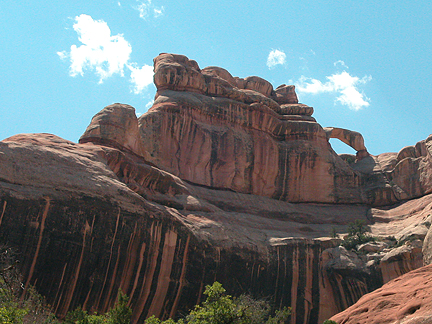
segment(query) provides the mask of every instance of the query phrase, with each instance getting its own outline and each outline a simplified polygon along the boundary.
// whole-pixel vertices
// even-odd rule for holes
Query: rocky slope
[[[432,305],[431,296],[432,266],[430,265],[413,271],[391,281],[373,292],[362,297],[357,303],[341,313],[331,318],[338,323],[350,324],[359,323],[382,324],[425,324],[432,323]]]
[[[394,278],[423,265],[422,243],[429,229],[432,201],[430,177],[431,137],[399,152],[369,156],[361,133],[319,125],[312,116],[314,109],[298,102],[294,87],[283,85],[275,89],[270,83],[258,77],[236,78],[223,69],[215,67],[200,69],[197,63],[181,55],[162,54],[155,59],[156,100],[149,112],[137,119],[133,107],[120,104],[109,105],[95,116],[77,144],[49,134],[22,134],[0,141],[0,242],[14,246],[21,255],[20,269],[25,279],[24,286],[35,285],[60,316],[79,305],[91,311],[104,311],[113,305],[119,288],[129,295],[135,324],[153,314],[165,318],[183,313],[199,301],[205,284],[218,280],[232,293],[248,292],[257,297],[269,296],[276,307],[287,305],[293,308],[292,323],[319,323],[353,304],[362,296]],[[373,234],[383,238],[394,236],[402,245],[395,248],[389,240],[361,247],[362,254],[353,253],[339,246],[341,240],[328,237],[332,230],[345,234],[348,223],[359,219],[367,220]],[[337,155],[328,143],[329,138],[338,138],[357,150],[357,156]]]

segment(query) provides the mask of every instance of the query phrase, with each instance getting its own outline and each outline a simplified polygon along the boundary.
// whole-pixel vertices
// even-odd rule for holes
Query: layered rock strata
[[[196,62],[179,55],[163,54],[155,58],[155,81],[158,91],[152,108],[138,120],[141,138],[155,165],[187,181],[215,188],[228,189],[238,192],[254,194],[292,202],[325,202],[358,203],[364,201],[359,185],[359,176],[330,149],[325,131],[312,117],[313,109],[298,102],[293,86],[283,85],[274,90],[270,83],[258,77],[234,78],[224,69],[213,67],[200,69]]]
[[[349,222],[363,218],[369,213],[366,206],[292,204],[263,197],[193,186],[147,163],[136,155],[107,146],[90,144],[75,144],[50,135],[19,135],[1,142],[1,163],[11,168],[2,168],[0,239],[19,249],[23,260],[20,266],[27,286],[34,283],[60,316],[80,305],[90,311],[105,311],[114,304],[119,287],[129,295],[135,323],[141,323],[151,313],[165,318],[186,311],[200,300],[203,285],[219,279],[231,293],[247,291],[258,297],[273,296],[275,305],[290,305],[293,309],[292,323],[317,323],[352,304],[364,294],[380,286],[387,279],[403,273],[416,266],[410,262],[410,251],[404,259],[397,258],[387,267],[366,266],[360,262],[357,270],[348,265],[340,266],[340,256],[330,252],[340,241],[322,238],[335,227],[342,233]],[[383,217],[379,209],[373,209],[372,216]],[[392,209],[386,215],[391,219]],[[396,234],[390,231],[381,235]],[[385,220],[386,225],[393,222]]]
[[[164,54],[155,59],[155,82],[158,90],[153,108],[137,120],[133,107],[120,104],[110,105],[95,116],[78,144],[47,134],[22,134],[0,141],[0,242],[11,244],[22,254],[20,269],[25,278],[24,287],[35,285],[60,316],[82,304],[85,310],[103,312],[114,304],[119,289],[130,296],[134,323],[142,323],[150,314],[166,318],[184,313],[201,300],[204,286],[218,280],[233,294],[247,292],[256,297],[271,297],[275,307],[292,306],[291,323],[319,323],[356,302],[362,296],[394,278],[422,265],[421,243],[429,229],[432,198],[430,191],[430,138],[400,152],[370,156],[359,133],[333,128],[323,129],[312,116],[313,109],[298,102],[293,86],[283,85],[275,89],[266,81],[258,77],[236,78],[223,69],[215,67],[200,69],[197,63],[183,56]],[[364,246],[361,256],[339,247],[341,240],[326,237],[335,229],[339,233],[346,233],[347,225],[358,219],[367,220],[372,234],[383,238],[394,236],[403,245],[392,249],[390,245]],[[328,138],[339,138],[360,152],[358,157],[338,156],[328,142]],[[411,200],[392,205],[407,198]]]

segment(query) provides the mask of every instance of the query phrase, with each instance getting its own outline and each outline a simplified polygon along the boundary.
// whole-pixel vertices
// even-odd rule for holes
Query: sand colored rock
[[[274,92],[273,97],[275,101],[282,105],[285,104],[296,104],[298,103],[298,99],[295,90],[295,86],[293,85],[279,85]]]
[[[96,115],[80,142],[115,143],[143,157],[155,166],[187,181],[206,186],[221,188],[295,202],[344,203],[366,203],[376,205],[386,205],[432,193],[429,139],[403,150],[396,156],[386,154],[375,157],[369,155],[360,133],[344,129],[328,127],[322,128],[312,116],[313,108],[299,103],[293,86],[282,85],[274,90],[268,82],[258,77],[237,78],[223,68],[211,67],[200,69],[196,62],[182,55],[162,54],[155,58],[155,83],[158,89],[153,107],[136,122],[132,109],[119,104],[108,107]],[[351,158],[342,158],[332,151],[328,143],[328,138],[337,138],[354,148],[357,152],[354,165]]]

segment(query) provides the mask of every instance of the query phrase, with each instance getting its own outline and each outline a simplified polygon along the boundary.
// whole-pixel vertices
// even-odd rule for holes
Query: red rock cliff
[[[356,302],[360,297],[396,277],[422,265],[421,245],[431,224],[430,213],[432,202],[430,178],[430,138],[400,152],[369,156],[360,133],[334,128],[323,128],[312,118],[313,108],[298,103],[293,86],[281,86],[274,90],[270,83],[258,77],[234,78],[224,69],[214,67],[199,69],[198,64],[183,56],[162,54],[155,61],[155,80],[158,90],[153,107],[137,121],[133,107],[120,104],[110,105],[95,116],[78,144],[47,134],[25,134],[0,141],[0,241],[18,249],[23,257],[20,267],[25,279],[24,286],[35,285],[60,316],[80,305],[91,311],[105,312],[114,303],[119,288],[129,295],[135,324],[153,314],[166,318],[186,311],[199,301],[205,284],[220,280],[230,293],[250,292],[257,297],[271,297],[276,307],[289,306],[293,308],[292,323],[319,323]],[[338,246],[341,240],[327,238],[333,227],[340,233],[346,232],[347,224],[357,219],[367,220],[373,234],[384,238],[390,235],[408,243],[392,250],[385,245],[361,247],[365,252],[359,256]],[[361,152],[358,156],[338,156],[327,141],[333,137],[338,138]]]
[[[179,55],[162,54],[155,59],[155,83],[158,89],[153,107],[139,119],[140,134],[151,161],[161,168],[183,179],[197,184],[254,194],[292,202],[360,203],[365,200],[360,191],[358,174],[338,157],[330,147],[325,131],[311,116],[313,108],[298,103],[293,86],[283,86],[275,90],[270,83],[256,76],[244,79],[234,78],[225,70],[213,67],[200,70],[197,63]]]

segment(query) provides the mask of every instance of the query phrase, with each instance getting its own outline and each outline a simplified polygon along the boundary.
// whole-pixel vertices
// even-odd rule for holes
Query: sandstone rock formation
[[[325,127],[324,130],[326,133],[328,139],[333,138],[337,138],[357,151],[356,157],[358,161],[364,158],[369,156],[369,155],[365,146],[363,137],[360,133],[344,129],[331,127]]]
[[[357,303],[341,313],[331,318],[338,323],[351,324],[363,323],[378,324],[418,324],[423,323],[427,324],[432,322],[432,288],[431,284],[432,280],[432,266],[430,265],[410,272],[389,282],[382,287],[362,297]]]
[[[330,149],[326,133],[311,115],[313,108],[298,103],[293,86],[282,86],[274,91],[270,83],[258,77],[251,77],[244,79],[234,78],[225,70],[213,67],[200,70],[196,62],[179,55],[163,54],[155,58],[155,83],[158,90],[153,107],[138,120],[141,138],[155,165],[183,179],[196,184],[264,196],[292,202],[359,203],[365,200],[359,186],[359,174],[347,165]]]
[[[180,55],[162,54],[155,59],[155,83],[158,90],[153,107],[137,120],[133,107],[121,104],[110,105],[96,115],[77,144],[49,134],[22,134],[0,141],[0,241],[14,246],[22,255],[21,270],[25,278],[25,287],[34,284],[60,316],[81,304],[86,310],[103,312],[113,305],[119,288],[129,295],[135,324],[153,314],[166,318],[184,312],[201,300],[204,285],[218,280],[233,294],[247,292],[257,297],[271,297],[275,307],[292,306],[292,323],[319,323],[353,304],[362,296],[394,278],[423,265],[421,243],[430,229],[432,201],[430,171],[432,137],[400,152],[369,156],[360,133],[333,128],[322,128],[312,116],[314,109],[298,102],[294,87],[283,85],[275,89],[270,83],[258,77],[237,78],[218,67],[199,68],[196,62]],[[387,243],[362,247],[364,256],[339,248],[340,239],[328,237],[334,227],[340,233],[346,233],[347,225],[358,219],[366,220],[373,235],[384,239],[393,236],[403,245],[394,249]],[[327,140],[332,137],[339,138],[359,151],[359,156],[337,156]]]
[[[283,85],[274,90],[271,84],[258,77],[239,78],[231,76],[227,70],[215,67],[200,69],[197,63],[182,55],[162,54],[155,59],[155,83],[158,89],[153,107],[138,119],[141,139],[150,156],[149,160],[159,167],[185,180],[196,184],[264,196],[292,202],[345,203],[364,203],[378,205],[386,205],[432,193],[432,186],[429,174],[431,167],[430,139],[420,142],[411,149],[403,149],[399,155],[371,157],[368,153],[361,133],[332,127],[322,128],[312,116],[313,108],[298,103],[293,86]],[[351,146],[357,151],[354,165],[350,165],[332,150],[328,142],[328,138],[337,138]]]

